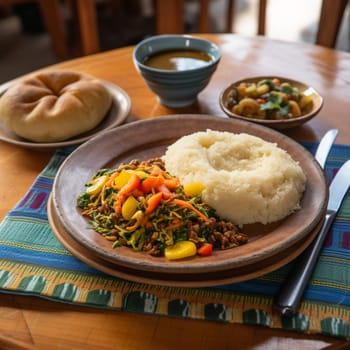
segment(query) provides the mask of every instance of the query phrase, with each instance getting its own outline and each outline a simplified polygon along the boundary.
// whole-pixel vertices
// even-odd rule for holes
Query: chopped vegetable
[[[132,173],[127,182],[127,183],[123,185],[117,195],[117,200],[115,201],[114,208],[117,213],[121,213],[123,203],[132,192],[132,191],[137,189],[138,188],[140,184],[140,180],[139,176],[134,173]],[[120,175],[116,178],[118,179]]]
[[[176,189],[180,184],[180,182],[178,178],[171,178],[169,179],[165,179],[164,182],[165,185],[168,189],[173,190],[171,189]]]
[[[184,187],[184,191],[187,196],[192,197],[199,195],[200,195],[205,188],[205,186],[201,183],[197,182],[193,182],[185,186]]]
[[[124,186],[126,185],[129,180],[131,176],[131,173],[127,172],[124,170],[123,169],[120,173],[116,172],[119,175],[115,177],[113,187],[114,188],[118,190],[119,190]]]
[[[125,201],[123,205],[122,206],[122,212],[121,212],[124,219],[129,220],[130,220],[135,213],[137,209],[139,203],[134,196],[129,196]]]
[[[144,193],[150,192],[163,184],[164,184],[164,178],[163,178],[159,176],[149,176],[144,180],[142,181],[141,188]]]
[[[115,172],[111,175],[110,176],[107,182],[106,181],[106,186],[107,188],[111,188],[114,184],[114,181],[117,176],[119,176],[119,173],[117,172]]]
[[[120,196],[129,194],[134,190],[138,188],[140,184],[140,178],[137,174],[133,173],[132,173],[129,179],[125,185],[121,187],[119,192],[118,195]]]
[[[133,221],[134,219],[134,222],[132,226],[127,226],[126,229],[128,231],[135,231],[141,225],[144,218],[144,213],[140,210],[139,210],[132,216],[130,221]]]
[[[192,241],[179,241],[173,245],[165,248],[165,257],[169,260],[177,260],[182,259],[196,255],[197,251],[196,246]]]
[[[168,187],[164,184],[161,185],[157,187],[157,191],[161,192],[163,196],[164,199],[169,199],[173,197],[174,195],[174,193],[170,191]]]
[[[156,209],[160,202],[163,196],[164,195],[160,192],[157,193],[150,196],[147,200],[147,207],[145,211],[145,214],[148,215],[154,211]]]
[[[199,247],[197,251],[198,255],[203,256],[208,256],[212,255],[213,245],[210,243],[204,243],[203,245]]]
[[[185,201],[186,200],[174,199],[172,202],[176,205],[180,206],[179,207],[188,209],[192,211],[200,217],[201,219],[206,220],[208,219],[207,216],[206,216],[197,209],[190,203]]]
[[[235,113],[246,117],[258,119],[270,119],[270,120],[295,118],[306,114],[312,109],[313,103],[312,97],[306,95],[297,87],[292,85],[288,82],[282,82],[276,78],[274,79],[266,79],[256,82],[242,82],[237,86],[233,86],[228,93],[227,98],[226,105],[228,109]]]
[[[108,179],[108,176],[104,175],[103,176],[96,178],[90,183],[86,190],[86,193],[90,195],[96,194],[97,193],[101,191],[103,186],[104,186]]]
[[[168,256],[172,259],[196,255],[200,256],[209,255],[209,249],[224,249],[246,243],[248,237],[240,232],[233,224],[221,219],[216,215],[215,210],[203,202],[200,195],[204,187],[201,183],[190,184],[185,191],[178,178],[172,176],[165,171],[164,162],[157,157],[148,161],[133,161],[128,164],[121,164],[117,169],[104,169],[98,170],[86,187],[85,192],[81,193],[77,199],[77,204],[82,210],[82,215],[88,217],[92,228],[97,232],[110,241],[113,247],[127,246],[137,251],[145,251],[154,256]]]

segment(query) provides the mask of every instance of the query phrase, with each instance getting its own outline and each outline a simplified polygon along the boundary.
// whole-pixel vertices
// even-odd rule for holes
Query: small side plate
[[[102,82],[112,95],[113,99],[112,106],[105,117],[97,127],[87,132],[67,140],[58,142],[48,143],[39,143],[27,140],[17,135],[0,121],[0,140],[27,148],[40,149],[51,149],[76,145],[80,144],[95,136],[102,131],[111,129],[123,123],[129,114],[131,109],[131,100],[127,93],[119,87],[106,81],[102,81]],[[10,84],[5,84],[0,87],[0,96],[9,88]]]

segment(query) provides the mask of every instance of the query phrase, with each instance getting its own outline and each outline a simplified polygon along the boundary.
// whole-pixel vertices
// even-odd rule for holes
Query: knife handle
[[[295,261],[292,270],[288,275],[288,277],[281,287],[277,295],[274,300],[273,308],[283,316],[288,317],[292,317],[297,311],[300,305],[301,299],[314,270],[316,264],[328,232],[337,213],[333,211],[327,211],[323,224],[318,235],[312,243]]]

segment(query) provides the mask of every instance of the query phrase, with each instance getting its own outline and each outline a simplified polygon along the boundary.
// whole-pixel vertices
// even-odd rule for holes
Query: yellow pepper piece
[[[145,172],[146,171],[138,170],[124,170],[127,172],[131,174],[134,173],[140,177],[140,179],[143,179],[148,177],[149,176],[151,175]]]
[[[134,231],[140,226],[142,222],[144,217],[144,212],[143,214],[142,210],[138,210],[131,218],[132,219],[136,220],[135,221],[132,226],[130,226],[126,227],[126,230],[130,231]]]
[[[136,198],[132,196],[129,196],[125,201],[122,206],[122,215],[124,219],[129,220],[130,220],[137,210],[138,202]]]
[[[114,181],[113,188],[119,190],[125,185],[126,185],[129,180],[131,176],[131,173],[124,170],[122,170],[120,174],[116,177]]]
[[[196,246],[192,241],[180,241],[171,246],[166,247],[164,252],[165,256],[168,260],[177,260],[196,255],[197,251]]]
[[[134,170],[136,171],[132,170],[126,169],[128,170],[122,170],[120,174],[115,178],[113,186],[115,189],[120,190],[129,180],[132,175],[133,174],[134,174],[138,175],[140,179],[146,178],[150,175],[143,171]]]
[[[193,182],[189,184],[185,186],[184,185],[184,190],[186,195],[192,197],[202,193],[202,192],[205,188],[204,184],[203,184],[199,182]]]
[[[102,189],[105,184],[109,178],[109,176],[105,175],[103,175],[93,180],[89,186],[87,187],[86,191],[89,195],[93,195],[99,193]]]

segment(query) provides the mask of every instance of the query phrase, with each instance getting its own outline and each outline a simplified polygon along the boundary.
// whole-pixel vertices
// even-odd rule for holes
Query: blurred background
[[[59,2],[60,9],[67,31],[69,53],[64,57],[58,57],[53,50],[51,39],[42,16],[37,2],[27,0],[23,2],[0,0],[0,83],[4,82],[39,68],[81,55],[77,42],[79,33],[70,0],[63,0]],[[154,3],[152,0],[96,0],[96,9],[98,33],[100,51],[103,51],[133,44],[148,36],[156,34],[156,27]],[[277,39],[314,43],[316,36],[320,14],[321,0],[268,0],[266,11],[266,36]],[[247,35],[253,35],[257,33],[258,0],[236,0],[233,11],[234,19],[229,28],[231,32]],[[211,0],[209,4],[210,32],[227,32],[226,22],[227,16],[227,0]],[[186,0],[184,8],[184,19],[185,33],[195,33],[198,28],[199,5],[197,0]],[[350,12],[348,6],[343,17],[335,48],[339,50],[350,51]]]

